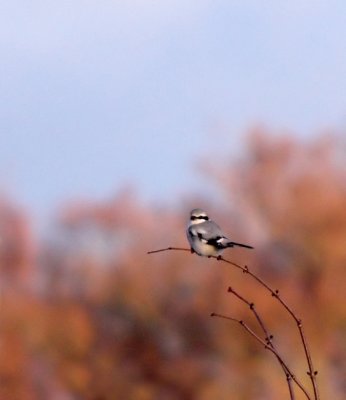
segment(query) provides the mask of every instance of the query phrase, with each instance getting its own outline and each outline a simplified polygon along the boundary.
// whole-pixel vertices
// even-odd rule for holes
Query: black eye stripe
[[[191,220],[197,220],[195,219],[204,220],[206,221],[209,220],[208,216],[191,216]]]

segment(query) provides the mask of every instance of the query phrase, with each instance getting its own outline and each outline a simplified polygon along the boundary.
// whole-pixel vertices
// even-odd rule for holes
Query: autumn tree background
[[[346,324],[345,301],[346,273],[346,149],[343,136],[324,135],[309,141],[298,140],[294,135],[276,135],[257,129],[248,136],[242,155],[214,163],[207,155],[203,161],[202,172],[217,191],[215,199],[202,201],[188,192],[176,208],[164,204],[154,207],[144,203],[135,191],[125,190],[106,202],[89,200],[63,203],[58,214],[42,239],[33,232],[31,216],[16,200],[3,194],[0,203],[0,282],[1,288],[0,337],[0,400],[33,399],[118,399],[141,400],[281,399],[288,398],[287,388],[280,367],[270,355],[236,325],[209,317],[211,312],[220,312],[252,321],[247,309],[227,292],[227,286],[232,285],[254,301],[270,327],[277,345],[294,370],[308,386],[307,368],[295,326],[278,305],[253,282],[227,265],[185,253],[169,252],[153,256],[146,255],[147,250],[174,245],[186,246],[185,226],[190,208],[204,206],[235,240],[253,244],[256,250],[231,249],[224,255],[229,259],[249,266],[279,291],[303,320],[318,376],[321,398],[339,400],[346,397]]]

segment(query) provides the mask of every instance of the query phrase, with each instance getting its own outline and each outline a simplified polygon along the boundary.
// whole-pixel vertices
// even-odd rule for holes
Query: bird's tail
[[[226,247],[233,247],[235,246],[242,247],[250,249],[253,249],[253,247],[245,244],[234,242],[228,242],[226,245]]]

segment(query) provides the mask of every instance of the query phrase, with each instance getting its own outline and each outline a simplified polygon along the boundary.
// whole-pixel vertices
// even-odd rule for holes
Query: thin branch
[[[211,313],[212,318],[213,316],[229,320],[235,322],[239,323],[245,330],[261,344],[263,345],[265,349],[273,353],[278,360],[281,365],[283,365],[287,372],[297,385],[301,389],[305,395],[307,399],[311,400],[310,396],[304,387],[300,382],[295,376],[276,350],[276,349],[271,346],[265,341],[261,338],[242,320],[216,313]],[[291,389],[290,392],[291,394]]]
[[[242,266],[226,259],[221,256],[211,256],[208,258],[213,258],[231,265],[239,269],[244,273],[249,275],[264,287],[268,291],[270,292],[272,296],[278,300],[281,305],[282,305],[295,321],[298,328],[308,366],[309,371],[307,373],[310,377],[313,389],[314,395],[314,400],[319,400],[319,395],[316,380],[316,378],[318,371],[314,369],[310,351],[308,345],[305,335],[301,319],[297,317],[293,311],[288,305],[281,297],[278,289],[274,290],[263,280],[254,273],[246,266]],[[147,252],[151,254],[171,250],[188,251],[190,252],[192,250],[186,248],[172,247]]]
[[[235,263],[225,259],[221,256],[213,257],[220,261],[223,261],[240,269],[245,273],[249,275],[258,282],[271,293],[272,296],[278,300],[281,304],[288,312],[295,321],[299,331],[305,354],[309,370],[307,373],[310,377],[314,393],[314,399],[319,400],[319,395],[317,387],[316,378],[318,371],[314,370],[311,355],[306,338],[303,327],[301,318],[300,320],[293,311],[288,305],[281,297],[277,288],[275,291],[265,282],[259,277],[255,274],[246,266],[243,267]]]
[[[191,250],[189,249],[177,247],[168,247],[166,248],[160,249],[158,250],[148,251],[147,254],[151,254],[167,251],[171,250],[186,251],[191,252]]]
[[[233,288],[229,287],[227,291],[234,295],[243,302],[248,305],[250,309],[254,315],[260,326],[262,330],[265,335],[265,341],[273,350],[277,351],[273,342],[273,335],[269,334],[268,330],[265,325],[262,319],[256,309],[254,303],[249,301],[239,294]],[[286,378],[290,395],[290,400],[295,400],[294,390],[292,384],[292,378],[293,378],[286,367],[286,365],[279,360],[278,360],[282,368]]]

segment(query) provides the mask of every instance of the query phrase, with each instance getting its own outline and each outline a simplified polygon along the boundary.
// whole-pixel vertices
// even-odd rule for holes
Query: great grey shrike
[[[225,236],[218,225],[214,221],[210,220],[206,212],[198,208],[192,210],[190,214],[190,221],[187,230],[187,237],[191,247],[191,252],[196,253],[201,256],[211,257],[212,256],[216,257],[220,255],[223,250],[227,248],[237,246],[252,249],[254,248],[248,245],[231,241]]]

